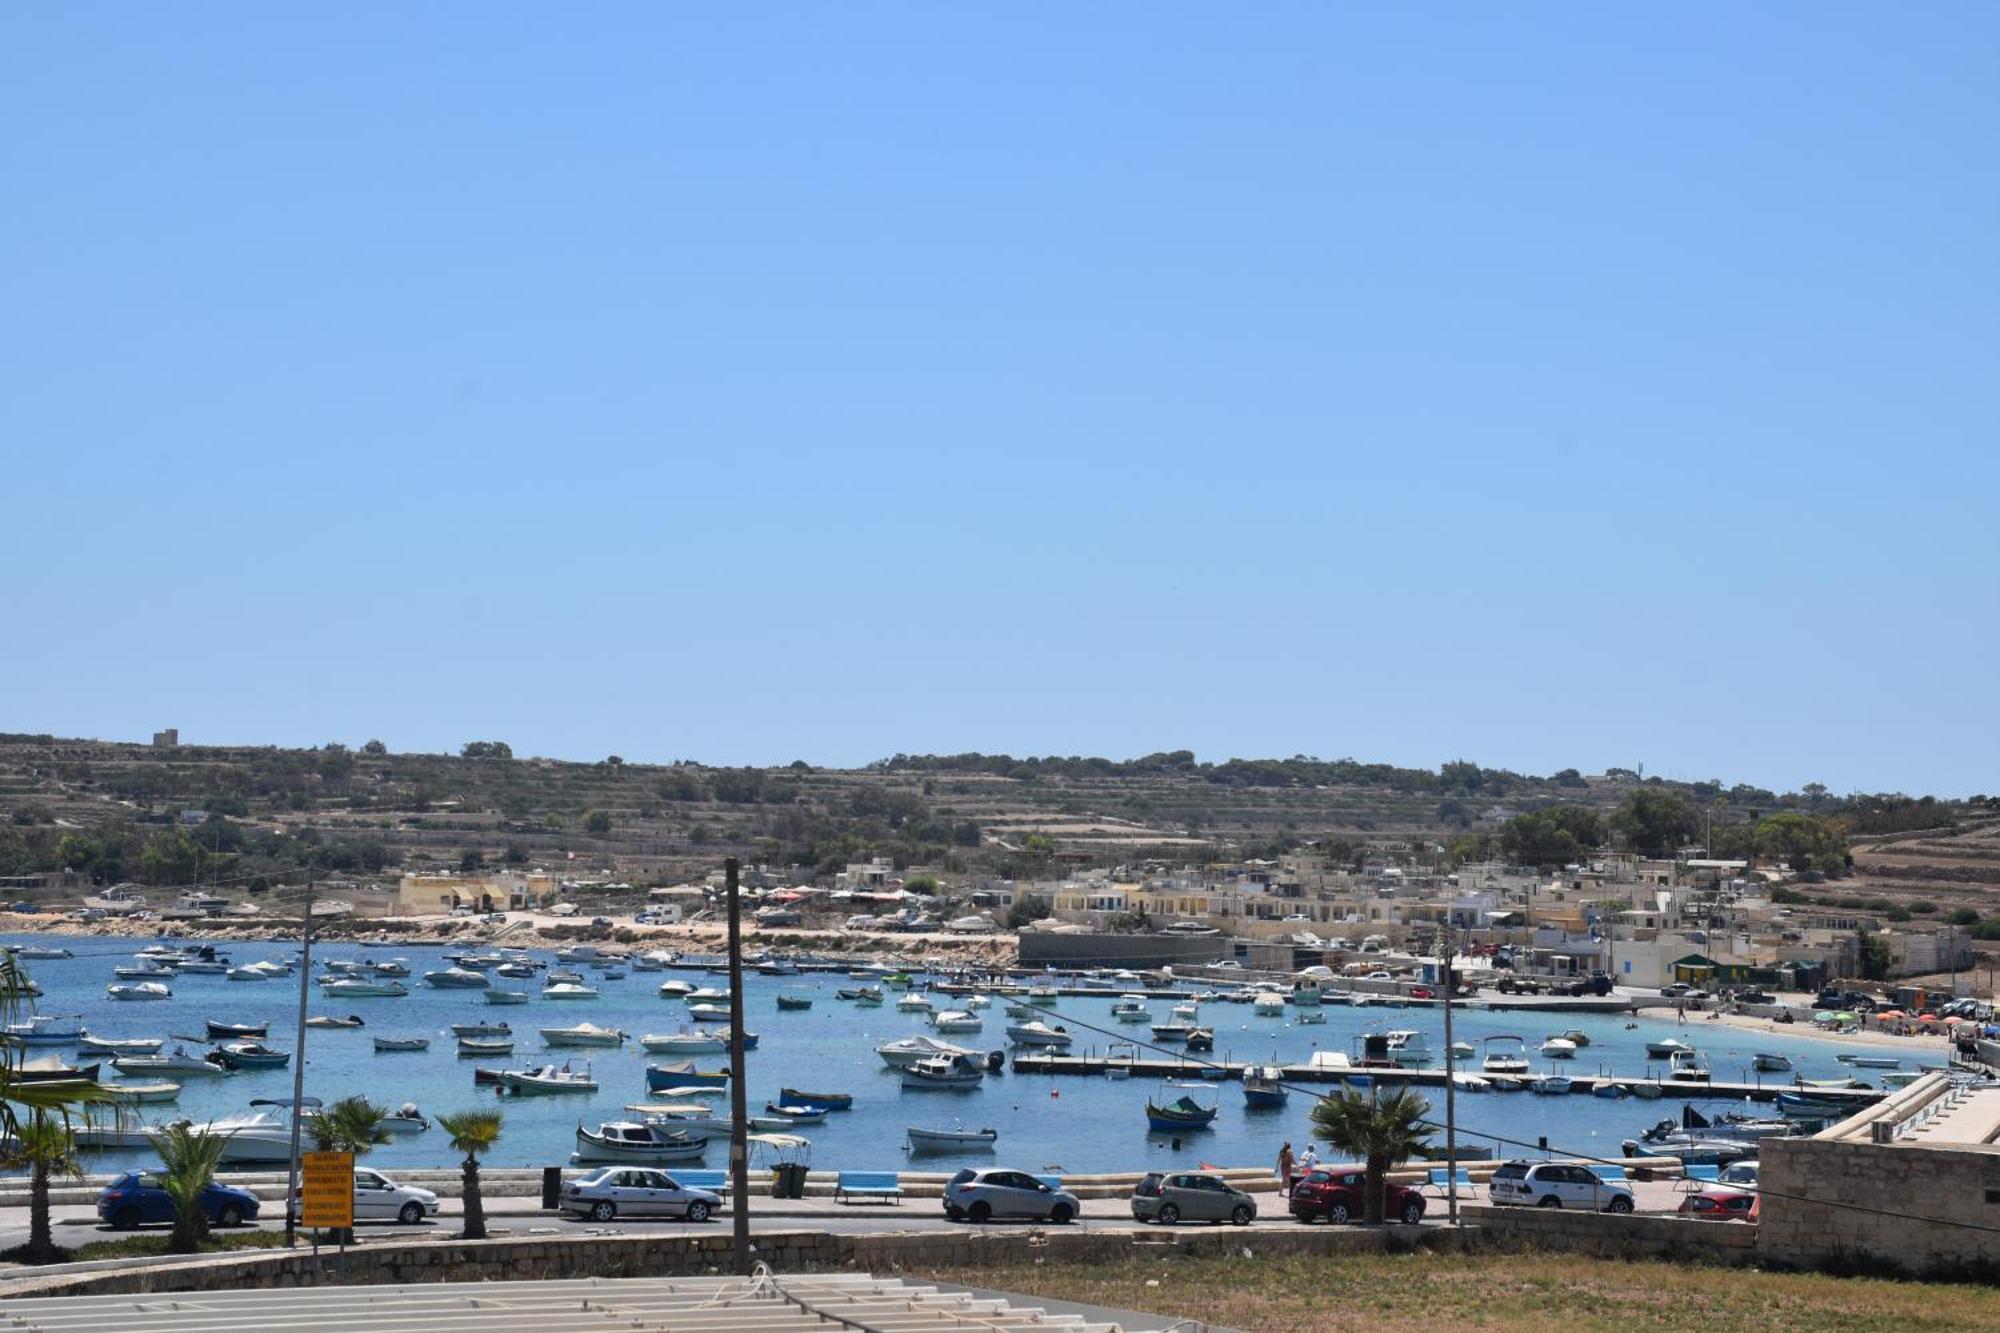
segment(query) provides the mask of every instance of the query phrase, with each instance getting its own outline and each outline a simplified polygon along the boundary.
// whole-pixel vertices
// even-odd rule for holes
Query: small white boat
[[[700,988],[684,991],[683,996],[690,1003],[726,1002],[731,998],[727,989],[709,988]]]
[[[107,986],[106,993],[108,998],[119,1001],[162,1001],[172,998],[172,990],[163,983],[149,981],[127,984],[114,984]]]
[[[933,1003],[929,997],[920,993],[910,992],[903,995],[899,998],[896,1007],[899,1011],[908,1012],[928,1012],[934,1009]]]
[[[399,998],[409,995],[408,987],[393,979],[373,980],[348,977],[332,979],[323,983],[322,990],[327,997],[373,998]]]
[[[530,997],[528,992],[491,988],[482,993],[486,1003],[492,1005],[515,1005],[528,1003]]]
[[[1009,1041],[1017,1045],[1042,1048],[1066,1048],[1072,1044],[1072,1036],[1060,1026],[1053,1027],[1041,1021],[1029,1021],[1009,1024],[1006,1030]]]
[[[688,1015],[699,1022],[722,1024],[730,1024],[733,1020],[733,1012],[726,1006],[704,1003],[688,1005]]]
[[[597,989],[573,982],[558,982],[544,988],[541,995],[544,1000],[553,1001],[566,1001],[589,1000],[597,998],[599,994]]]
[[[25,961],[50,961],[68,959],[74,956],[69,949],[61,947],[30,945],[11,946],[8,950],[15,958]]]
[[[1567,1075],[1550,1075],[1533,1079],[1530,1083],[1531,1090],[1539,1094],[1547,1094],[1562,1095],[1572,1092],[1573,1080]]]
[[[1298,1010],[1293,1020],[1297,1025],[1324,1025],[1328,1020],[1327,1015],[1322,1008],[1309,1006]]]
[[[129,1104],[117,1106],[109,1119],[101,1115],[88,1116],[71,1128],[76,1149],[86,1152],[111,1151],[150,1151],[154,1143],[152,1135],[157,1132],[157,1127],[143,1120]]]
[[[906,1129],[908,1150],[914,1153],[961,1151],[990,1151],[997,1141],[997,1130],[991,1128],[942,1130],[910,1126]]]
[[[1710,1070],[1695,1050],[1689,1048],[1675,1052],[1669,1059],[1668,1081],[1693,1082],[1708,1082],[1711,1078]]]
[[[622,1045],[627,1036],[622,1030],[602,1027],[589,1022],[585,1022],[572,1027],[547,1027],[540,1029],[540,1034],[546,1045],[553,1047],[614,1047]]]
[[[577,1161],[658,1164],[698,1160],[707,1148],[708,1136],[669,1128],[662,1123],[643,1121],[602,1122],[595,1133],[578,1124],[575,1132],[577,1147],[574,1155]]]
[[[175,968],[150,960],[139,963],[116,966],[113,971],[115,977],[122,979],[172,979],[175,975]]]
[[[1538,1050],[1543,1057],[1551,1059],[1574,1059],[1578,1046],[1572,1041],[1562,1037],[1551,1037],[1543,1042]]]
[[[1674,1038],[1668,1038],[1660,1040],[1646,1042],[1646,1051],[1648,1056],[1655,1059],[1668,1059],[1678,1052],[1694,1050],[1693,1046]]]
[[[975,994],[965,999],[965,1008],[972,1011],[980,1011],[990,1008],[993,1002],[991,997],[983,994]]]
[[[502,1070],[498,1077],[503,1091],[517,1095],[549,1095],[596,1092],[598,1085],[587,1064],[580,1070],[566,1064],[560,1067],[545,1065],[533,1070]]]
[[[4,1029],[5,1044],[26,1046],[47,1045],[82,1045],[88,1031],[81,1026],[81,1016],[74,1014],[35,1014],[21,1022],[7,1024]]]
[[[1464,1041],[1456,1041],[1451,1044],[1450,1050],[1454,1060],[1464,1060],[1473,1058],[1476,1052],[1472,1043]]]
[[[336,1016],[319,1015],[308,1018],[305,1022],[305,1027],[320,1029],[353,1029],[365,1026],[364,1022],[358,1015]]]
[[[983,1030],[983,1021],[977,1014],[963,1010],[949,1010],[936,1013],[932,1021],[934,1030],[947,1033],[975,1033]]]
[[[1260,992],[1252,1000],[1253,1014],[1266,1017],[1281,1016],[1286,1010],[1286,998],[1277,992]]]
[[[426,972],[423,980],[433,988],[448,989],[483,989],[491,986],[491,981],[483,972],[455,966],[451,968]]]
[[[648,1053],[683,1055],[718,1053],[728,1049],[728,1033],[697,1029],[673,1034],[645,1034],[640,1039],[641,1045]]]
[[[1900,1059],[1892,1056],[1875,1056],[1853,1053],[1841,1053],[1835,1057],[1839,1062],[1859,1068],[1895,1069],[1900,1067]]]
[[[985,1074],[976,1060],[968,1056],[936,1057],[917,1061],[901,1069],[902,1085],[905,1089],[963,1091],[979,1087]]]
[[[1127,995],[1112,1004],[1111,1015],[1115,1021],[1124,1024],[1150,1023],[1152,1016],[1143,996]]]
[[[922,1060],[943,1057],[971,1056],[975,1054],[972,1050],[941,1041],[919,1034],[899,1039],[875,1048],[879,1057],[891,1068],[904,1069]]]
[[[226,974],[227,980],[239,982],[260,982],[272,980],[272,973],[255,966],[236,966],[229,969]]]
[[[1502,1035],[1483,1039],[1487,1052],[1482,1061],[1481,1072],[1488,1075],[1507,1075],[1524,1077],[1530,1073],[1530,1067],[1525,1052],[1525,1041],[1517,1036]]]
[[[1794,1068],[1791,1061],[1786,1055],[1760,1052],[1753,1055],[1753,1066],[1758,1072],[1789,1072]]]
[[[1420,1067],[1429,1063],[1430,1057],[1425,1034],[1419,1030],[1392,1030],[1386,1034],[1386,1046],[1389,1056],[1399,1067]]]
[[[479,1039],[483,1038],[508,1037],[512,1035],[511,1025],[503,1021],[496,1023],[464,1023],[451,1025],[450,1030],[455,1037]]]
[[[426,1052],[430,1044],[429,1037],[398,1038],[378,1037],[373,1038],[373,1047],[376,1053]]]
[[[661,983],[657,991],[662,998],[683,998],[689,995],[695,988],[688,982],[676,979],[671,979]]]
[[[413,1102],[405,1102],[395,1113],[382,1117],[381,1126],[392,1133],[413,1133],[429,1130],[430,1122],[421,1112],[417,1104]]]
[[[192,1130],[215,1134],[226,1139],[221,1151],[223,1161],[233,1163],[275,1164],[290,1161],[291,1127],[287,1120],[274,1115],[255,1113],[190,1124]]]
[[[135,1074],[218,1077],[231,1072],[220,1060],[206,1055],[197,1056],[188,1052],[182,1047],[176,1046],[172,1052],[164,1055],[115,1056],[110,1063],[120,1074]]]
[[[1038,984],[1030,987],[1027,992],[1028,1003],[1041,1007],[1052,1007],[1060,1000],[1060,993],[1056,987],[1046,984]]]

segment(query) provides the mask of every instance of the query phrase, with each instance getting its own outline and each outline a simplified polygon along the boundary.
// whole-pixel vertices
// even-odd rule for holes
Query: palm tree
[[[1424,1149],[1436,1126],[1428,1121],[1429,1103],[1406,1086],[1386,1095],[1364,1096],[1352,1089],[1319,1099],[1312,1108],[1311,1117],[1320,1134],[1334,1147],[1363,1161],[1365,1177],[1364,1221],[1372,1226],[1384,1222],[1386,1173]]]
[[[312,1115],[305,1124],[318,1152],[348,1152],[360,1157],[373,1147],[391,1143],[393,1138],[383,1124],[388,1114],[386,1108],[375,1105],[364,1096],[356,1095],[343,1098]]]
[[[345,1152],[360,1157],[373,1147],[392,1142],[392,1136],[382,1123],[388,1114],[386,1108],[371,1103],[365,1096],[351,1094],[312,1115],[305,1124],[317,1150],[324,1152]],[[335,1228],[334,1243],[345,1244],[352,1241],[352,1228]]]
[[[451,1149],[465,1154],[462,1167],[464,1220],[461,1239],[485,1239],[486,1233],[480,1189],[478,1155],[492,1149],[500,1137],[503,1120],[500,1111],[470,1110],[438,1117],[438,1124],[449,1134]]]
[[[51,1221],[50,1186],[52,1177],[81,1178],[74,1133],[66,1118],[38,1108],[31,1108],[28,1119],[0,1151],[0,1165],[29,1169],[30,1202],[30,1234],[28,1242],[15,1256],[29,1264],[59,1262],[68,1253],[54,1244]]]
[[[169,1253],[196,1253],[207,1230],[207,1219],[201,1205],[203,1192],[212,1181],[227,1141],[227,1136],[191,1129],[187,1122],[177,1122],[166,1127],[153,1138],[163,1165],[159,1183],[173,1205],[175,1218],[168,1244]]]

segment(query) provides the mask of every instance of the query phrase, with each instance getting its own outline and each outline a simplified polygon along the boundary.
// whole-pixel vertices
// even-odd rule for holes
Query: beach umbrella
[[[1899,1010],[1880,1011],[1874,1016],[1879,1020],[1889,1020],[1902,1019],[1907,1017],[1905,1011]]]
[[[1833,1011],[1816,1011],[1813,1016],[1813,1021],[1817,1023],[1832,1023],[1838,1021],[1838,1015]]]
[[[1935,1015],[1929,1014],[1924,1014],[1919,1016],[1917,1021],[1922,1025],[1937,1025],[1941,1021]]]
[[[1839,1011],[1834,1014],[1834,1021],[1842,1024],[1858,1022],[1857,1015],[1851,1011]]]

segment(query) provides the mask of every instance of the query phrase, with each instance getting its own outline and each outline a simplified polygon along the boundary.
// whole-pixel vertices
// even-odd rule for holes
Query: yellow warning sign
[[[302,1154],[301,1223],[310,1228],[344,1228],[353,1226],[354,1158],[352,1152],[307,1152]]]

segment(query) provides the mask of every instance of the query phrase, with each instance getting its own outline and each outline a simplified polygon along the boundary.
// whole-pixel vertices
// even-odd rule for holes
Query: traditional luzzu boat
[[[1288,1098],[1288,1092],[1283,1081],[1282,1070],[1276,1066],[1268,1065],[1254,1068],[1244,1073],[1243,1086],[1246,1107],[1258,1109],[1274,1109],[1284,1106]]]
[[[247,1069],[278,1068],[290,1064],[291,1052],[276,1050],[254,1040],[245,1040],[227,1044],[220,1048],[226,1060],[240,1068]]]
[[[708,1071],[697,1070],[692,1060],[682,1060],[658,1064],[648,1064],[646,1071],[648,1092],[672,1088],[726,1087],[730,1077],[728,1070]]]
[[[1165,1105],[1154,1104],[1149,1097],[1146,1107],[1149,1129],[1164,1131],[1201,1129],[1211,1126],[1219,1113],[1219,1106],[1203,1106],[1184,1094],[1173,1102]]]
[[[578,1124],[575,1132],[577,1145],[574,1156],[578,1161],[658,1164],[699,1160],[706,1148],[709,1137],[670,1129],[662,1125],[635,1121],[602,1122],[595,1133]]]

